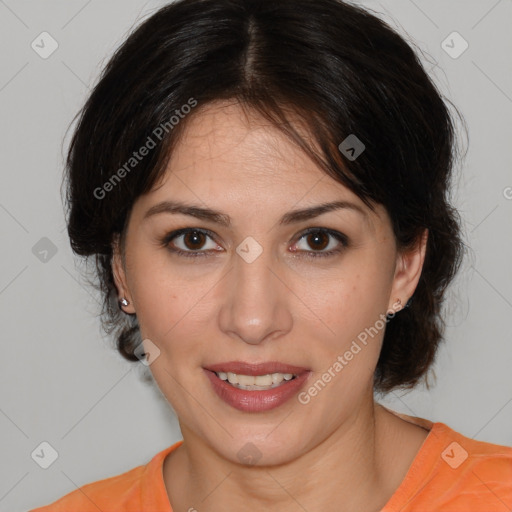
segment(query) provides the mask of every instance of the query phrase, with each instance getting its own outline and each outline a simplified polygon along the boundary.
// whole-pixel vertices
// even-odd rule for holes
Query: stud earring
[[[130,304],[130,303],[127,299],[123,297],[119,302],[120,306],[126,306]]]

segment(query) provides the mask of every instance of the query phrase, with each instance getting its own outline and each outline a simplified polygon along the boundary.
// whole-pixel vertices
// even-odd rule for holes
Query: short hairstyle
[[[128,217],[134,201],[160,181],[186,123],[212,102],[229,99],[264,116],[285,134],[327,174],[354,192],[372,211],[374,203],[382,204],[389,214],[398,249],[411,248],[426,227],[429,231],[425,262],[411,303],[387,323],[382,348],[374,376],[374,390],[382,392],[415,386],[433,363],[445,326],[441,311],[445,290],[457,272],[464,253],[459,213],[450,205],[450,188],[457,151],[455,123],[444,98],[428,75],[410,44],[385,22],[365,9],[340,0],[179,0],[157,10],[134,30],[113,54],[80,112],[68,149],[65,171],[67,227],[73,252],[95,259],[93,284],[102,294],[101,323],[106,333],[114,335],[117,351],[130,362],[139,360],[133,352],[141,340],[137,317],[120,311],[112,268],[112,242],[119,236],[123,253]],[[352,134],[366,147],[356,159],[342,153],[339,145]],[[306,125],[314,144],[301,137],[290,113]],[[133,155],[145,146],[144,158]]]

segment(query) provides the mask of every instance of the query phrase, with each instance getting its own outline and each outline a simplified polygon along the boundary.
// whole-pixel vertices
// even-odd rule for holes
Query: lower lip
[[[311,373],[308,371],[285,383],[277,387],[266,390],[254,391],[243,390],[235,387],[218,377],[214,372],[203,369],[212,384],[214,390],[219,397],[228,404],[239,410],[247,412],[260,412],[273,409],[285,403],[296,394],[304,384]]]

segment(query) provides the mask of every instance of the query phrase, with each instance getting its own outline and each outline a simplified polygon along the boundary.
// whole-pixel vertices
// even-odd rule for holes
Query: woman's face
[[[398,255],[388,215],[380,204],[374,214],[355,194],[325,174],[273,126],[255,115],[247,118],[237,104],[219,103],[206,108],[192,119],[172,156],[163,184],[137,199],[130,216],[126,240],[126,268],[115,251],[114,266],[118,293],[131,301],[123,310],[137,314],[145,349],[156,356],[150,366],[157,384],[178,415],[184,438],[193,438],[229,460],[273,464],[291,460],[320,443],[373,404],[372,383],[384,333],[386,312],[398,312],[397,298],[404,304],[416,288],[423,261],[424,245],[405,255]],[[280,384],[268,390],[241,390],[209,371],[215,365],[217,372],[268,375],[254,384]],[[177,203],[195,208],[196,216],[167,211],[164,204]],[[255,368],[226,367],[228,362],[259,364],[273,362],[279,365]],[[345,207],[327,208],[319,215],[314,209],[329,203],[344,203]],[[204,209],[218,212],[217,216],[199,214]],[[191,231],[184,234],[168,235],[183,228]],[[296,379],[288,380],[284,373],[298,374]],[[250,385],[251,380],[242,376],[240,384]]]

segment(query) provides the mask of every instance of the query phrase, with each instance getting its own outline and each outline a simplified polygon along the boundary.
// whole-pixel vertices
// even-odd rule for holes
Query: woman
[[[512,448],[471,440],[441,423],[395,413],[374,401],[374,393],[412,387],[426,378],[444,333],[440,311],[445,291],[459,268],[463,252],[458,214],[447,201],[456,149],[454,123],[444,101],[409,45],[387,25],[361,8],[336,0],[180,0],[163,8],[143,23],[115,53],[82,111],[69,151],[67,164],[68,231],[75,254],[95,257],[104,302],[103,319],[106,329],[115,334],[120,354],[132,361],[145,360],[157,384],[179,418],[183,440],[155,455],[149,463],[117,476],[87,485],[36,511],[216,511],[220,510],[465,511],[509,510],[512,506]]]

